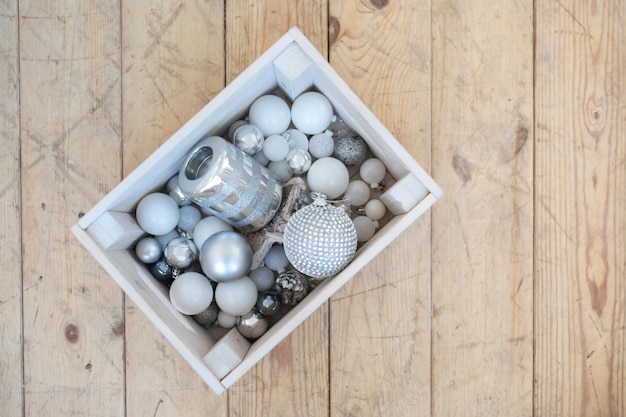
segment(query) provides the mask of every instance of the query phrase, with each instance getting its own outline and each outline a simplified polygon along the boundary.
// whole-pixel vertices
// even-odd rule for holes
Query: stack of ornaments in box
[[[260,337],[279,316],[301,300],[321,281],[338,273],[350,263],[359,244],[370,239],[383,220],[387,218],[385,205],[377,198],[384,190],[384,182],[389,180],[384,164],[372,156],[365,142],[334,115],[331,103],[324,95],[311,90],[297,97],[290,106],[285,99],[277,95],[262,95],[251,105],[247,118],[231,124],[226,138],[212,136],[202,139],[189,153],[178,174],[169,180],[164,191],[147,194],[136,207],[136,221],[148,235],[136,243],[135,252],[156,279],[168,287],[171,302],[178,311],[193,318],[207,329],[217,326],[226,329],[236,326],[243,336],[253,340]]]

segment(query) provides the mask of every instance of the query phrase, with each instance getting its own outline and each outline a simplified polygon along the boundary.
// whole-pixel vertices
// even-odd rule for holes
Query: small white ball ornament
[[[317,134],[312,137],[309,142],[309,151],[312,156],[319,159],[319,158],[328,157],[332,155],[334,151],[334,142],[332,138],[332,132],[327,131],[327,132]]]
[[[338,197],[344,193],[349,183],[349,174],[348,170],[342,162],[332,157],[325,157],[317,160],[310,166],[307,176],[307,183],[311,191],[324,194],[331,199]]]
[[[265,141],[263,148],[263,152],[266,158],[270,161],[279,161],[285,159],[285,158],[289,152],[289,144],[287,140],[284,136],[278,135],[270,135]]]
[[[373,199],[368,202],[365,206],[365,215],[371,219],[376,221],[382,219],[386,213],[386,209],[385,205],[381,201],[377,199]]]
[[[308,150],[308,145],[309,141],[306,135],[300,131],[296,129],[289,129],[282,133],[282,136],[286,138],[288,142],[290,150],[299,149]]]
[[[236,325],[237,321],[237,316],[229,314],[221,310],[218,314],[217,319],[215,323],[219,326],[223,328],[228,329],[232,328]]]
[[[289,263],[289,261],[285,253],[284,247],[279,244],[274,244],[269,250],[266,255],[264,259],[265,266],[270,269],[277,272],[281,273],[285,271]]]
[[[255,306],[258,296],[257,288],[254,282],[249,277],[245,276],[231,281],[218,283],[215,292],[215,299],[220,309],[225,312],[234,316],[239,316],[248,312]]]
[[[266,291],[272,288],[275,280],[274,273],[271,269],[265,266],[262,266],[250,271],[248,275],[254,282],[259,292]]]
[[[179,217],[179,221],[177,225],[180,230],[191,233],[201,219],[201,214],[199,210],[194,206],[189,205],[181,207],[179,211],[180,213]]]
[[[179,208],[175,201],[169,196],[163,193],[151,193],[142,198],[137,206],[136,213],[136,218],[139,225],[146,232],[153,235],[163,235],[173,230],[176,226],[179,220]]]
[[[187,272],[178,276],[171,285],[169,292],[170,299],[174,307],[180,312],[187,315],[193,315],[198,314],[207,309],[213,300],[213,288],[209,280],[202,274],[195,272]]]
[[[386,168],[384,164],[379,159],[375,158],[369,158],[362,163],[360,169],[360,174],[361,178],[373,188],[376,188],[380,186],[380,182],[384,179],[386,172]]]
[[[353,221],[357,235],[357,240],[360,242],[365,242],[373,237],[378,226],[378,222],[375,221],[366,216],[359,216],[353,219]]]
[[[345,192],[344,197],[352,206],[357,207],[365,205],[369,199],[370,195],[370,186],[363,181],[359,180],[352,180],[349,184]]]
[[[331,205],[319,194],[314,196],[314,203],[297,210],[286,225],[283,245],[286,256],[295,269],[301,273],[317,279],[322,279],[334,275],[346,267],[355,255],[357,244],[357,233],[350,218],[343,209]]]
[[[258,98],[251,106],[249,112],[249,117],[250,123],[254,125],[260,129],[266,137],[271,135],[283,133],[289,126],[291,119],[291,115],[289,107],[286,102],[279,97],[274,95],[266,95]]]
[[[232,281],[244,276],[248,273],[252,264],[253,254],[250,244],[241,234],[233,231],[223,231],[215,234],[208,238],[201,247],[199,259],[202,270],[211,280],[218,282]]]
[[[293,103],[291,111],[291,118],[296,128],[306,134],[313,135],[322,132],[330,125],[333,115],[333,110],[330,101],[323,95],[317,92],[306,92],[297,97]]]

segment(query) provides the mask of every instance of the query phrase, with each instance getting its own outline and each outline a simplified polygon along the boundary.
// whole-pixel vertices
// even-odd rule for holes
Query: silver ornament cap
[[[354,257],[357,246],[357,235],[353,222],[343,209],[330,205],[323,194],[315,194],[313,203],[300,209],[291,217],[285,229],[283,246],[288,259],[295,269],[304,274],[317,279],[322,279],[337,274],[347,266]]]

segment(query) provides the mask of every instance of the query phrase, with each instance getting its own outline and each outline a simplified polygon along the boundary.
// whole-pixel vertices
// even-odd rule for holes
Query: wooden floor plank
[[[433,60],[432,122],[433,174],[448,194],[433,208],[433,294],[432,351],[433,416],[463,415],[472,416],[532,416],[533,361],[533,2],[505,1],[448,1],[433,2],[432,16]]]
[[[625,272],[626,205],[623,198],[626,185],[626,141],[624,137],[626,126],[626,32],[625,27],[626,3],[619,1],[539,1],[537,5],[536,86],[536,180],[535,213],[536,235],[535,246],[536,400],[535,415],[543,416],[624,416],[626,411],[626,289]]]
[[[430,220],[428,214],[418,220],[340,291],[331,298],[331,351],[331,416],[430,416],[430,341],[431,251]],[[430,170],[430,14],[429,1],[365,1],[361,2],[332,2],[330,10],[330,63],[419,163]]]
[[[0,154],[0,243],[0,265],[3,265],[3,277],[0,281],[0,351],[2,355],[0,362],[0,415],[8,417],[21,416],[23,408],[22,373],[22,333],[21,272],[22,260],[21,247],[20,170],[19,164],[20,158],[19,61],[18,26],[18,5],[16,0],[0,3],[0,85],[4,94],[0,102],[0,137],[3,150]]]
[[[128,174],[206,104],[224,85],[224,14],[222,2],[144,1],[124,2],[122,13],[123,85],[123,110],[124,176]],[[184,416],[225,415],[227,396],[216,397],[193,370],[132,302],[126,299],[127,416],[155,415]]]
[[[264,359],[229,390],[229,410],[232,416],[324,416],[328,414],[328,324],[327,305],[324,305],[284,340]],[[296,2],[285,0],[269,0],[265,1],[227,1],[226,18],[227,35],[226,42],[226,63],[227,83],[233,79],[293,26],[298,26],[325,57],[327,49],[327,2],[323,0],[307,2]]]
[[[124,416],[123,316],[121,291],[71,235],[70,228],[83,212],[104,196],[121,179],[119,1],[99,1],[35,2],[25,0],[20,3],[21,173],[22,179],[24,354],[25,416],[63,415]]]

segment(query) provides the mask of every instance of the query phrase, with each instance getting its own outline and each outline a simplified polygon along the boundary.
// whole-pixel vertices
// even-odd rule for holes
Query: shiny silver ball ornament
[[[139,260],[144,263],[149,264],[153,263],[157,261],[161,258],[162,254],[162,249],[161,245],[158,240],[152,237],[145,237],[138,241],[135,247],[135,252]]]
[[[354,257],[357,246],[357,235],[353,222],[343,209],[329,204],[322,194],[315,194],[313,203],[298,210],[290,219],[285,229],[283,246],[288,259],[295,269],[306,275],[318,279],[322,279],[336,274],[345,268]]]
[[[204,273],[212,280],[218,282],[222,282],[231,281],[245,276],[250,269],[252,264],[253,254],[251,247],[247,240],[239,233],[232,231],[223,231],[212,235],[203,243],[199,257],[201,266]]]
[[[279,311],[281,306],[280,297],[277,293],[269,292],[264,292],[259,295],[256,306],[261,313],[266,316],[271,316],[275,314]]]
[[[308,281],[306,276],[295,270],[281,273],[276,279],[275,284],[275,288],[279,295],[283,304],[288,305],[295,305],[307,295],[308,291]]]
[[[198,257],[198,249],[192,240],[184,237],[178,237],[171,240],[167,245],[164,251],[164,256],[168,263],[174,268],[183,269],[189,267]]]
[[[286,160],[289,167],[293,173],[297,175],[304,174],[310,167],[312,163],[312,158],[308,151],[301,149],[292,149],[287,155]]]
[[[251,124],[242,124],[235,129],[232,136],[232,140],[235,145],[244,152],[249,155],[254,155],[262,150],[264,142],[264,136],[259,128]]]
[[[237,328],[241,335],[250,339],[256,339],[263,335],[268,328],[268,324],[267,320],[262,313],[261,313],[256,309],[254,309],[238,317],[237,322]]]
[[[149,269],[152,275],[160,282],[168,286],[173,282],[172,274],[173,270],[172,266],[168,264],[164,258],[160,258],[156,263],[150,265]]]

